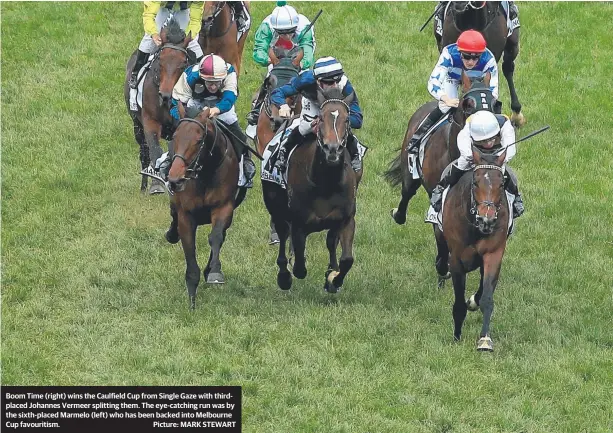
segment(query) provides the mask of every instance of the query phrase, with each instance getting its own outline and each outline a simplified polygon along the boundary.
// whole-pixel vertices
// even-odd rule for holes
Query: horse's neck
[[[324,154],[319,148],[316,142],[313,142],[312,146],[314,146],[314,155],[310,169],[310,177],[312,182],[316,185],[328,188],[341,183],[345,169],[345,161],[337,166],[330,166],[326,163]]]
[[[200,178],[208,178],[213,175],[222,164],[230,145],[228,137],[223,137],[221,131],[215,128],[216,132],[211,133],[210,131],[199,159],[198,164],[202,166],[201,174],[204,172],[205,176],[200,175]]]
[[[210,33],[210,37],[216,37],[223,34],[228,28],[231,23],[231,15],[230,6],[226,4],[221,11],[212,24]]]
[[[462,31],[469,30],[469,29],[482,30],[487,26],[488,13],[489,5],[487,5],[480,9],[474,9],[470,6],[464,13],[455,13],[455,23],[457,28]]]

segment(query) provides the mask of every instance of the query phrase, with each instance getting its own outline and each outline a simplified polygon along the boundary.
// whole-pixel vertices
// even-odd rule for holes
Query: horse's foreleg
[[[478,344],[477,349],[481,351],[493,351],[493,343],[489,335],[490,321],[494,306],[493,294],[497,284],[501,267],[502,259],[504,252],[504,248],[498,249],[498,251],[484,255],[482,267],[483,267],[482,287],[483,292],[479,303],[483,316],[483,323]]]
[[[327,234],[326,243],[329,253],[329,258],[328,271],[334,270],[338,270],[338,264],[336,254],[337,247],[340,239],[338,230],[330,229]]]
[[[449,251],[447,243],[441,231],[437,225],[433,225],[435,238],[437,246],[437,255],[435,259],[435,266],[437,271],[438,277],[438,287],[439,289],[444,287],[444,282],[452,276],[449,272]]]
[[[507,40],[504,50],[502,66],[503,73],[507,81],[511,99],[511,108],[513,112],[511,119],[513,124],[520,128],[526,121],[521,111],[522,107],[517,95],[514,83],[515,60],[519,52],[519,28],[517,28]]]
[[[175,244],[179,241],[178,224],[178,219],[177,212],[175,206],[171,203],[170,205],[171,223],[169,228],[165,235],[166,240],[171,244]]]
[[[272,219],[271,217],[270,222],[270,228],[269,245],[274,245],[279,243],[280,241],[279,236],[276,229]]]
[[[402,196],[398,206],[398,208],[393,209],[391,214],[394,221],[398,224],[404,224],[406,221],[407,208],[410,200],[417,192],[421,185],[421,179],[413,179],[409,169],[406,169],[402,184],[402,188],[401,192]],[[409,164],[405,160],[404,164]]]
[[[479,307],[480,300],[483,292],[483,285],[484,267],[482,262],[480,269],[480,282],[478,291],[471,296],[466,302],[468,310],[471,311],[478,311]]]
[[[294,260],[293,273],[296,278],[303,279],[306,277],[307,273],[305,258],[306,236],[304,229],[301,225],[295,224],[291,224],[291,239],[294,252]]]
[[[352,216],[345,226],[341,228],[339,234],[342,251],[339,263],[339,272],[332,271],[327,277],[327,282],[332,283],[326,285],[326,290],[329,292],[334,293],[342,287],[345,277],[351,268],[354,262],[353,252],[352,252],[355,229],[355,220]]]
[[[162,155],[163,151],[160,144],[161,130],[162,128],[160,124],[150,119],[145,119],[144,117],[143,121],[145,132],[145,137],[149,150],[149,164],[153,166],[157,160]],[[151,194],[157,194],[166,192],[163,186],[158,180],[152,180],[149,192]]]
[[[195,303],[197,288],[200,278],[200,269],[197,263],[196,256],[196,252],[195,239],[197,226],[190,216],[181,211],[178,215],[178,232],[181,240],[186,262],[186,272],[185,277],[187,289],[190,301],[190,308],[195,309]]]
[[[145,139],[143,127],[137,119],[133,117],[133,124],[135,139],[139,146],[139,156],[141,164],[141,170],[146,169],[150,163],[148,147]],[[146,190],[148,182],[148,176],[142,175],[140,192],[144,192]]]
[[[292,276],[287,267],[288,263],[286,252],[286,246],[289,235],[289,226],[287,222],[283,220],[276,220],[274,225],[276,226],[279,239],[279,250],[277,260],[277,264],[279,268],[277,279],[278,286],[283,290],[290,290],[292,283]]]
[[[210,260],[207,266],[206,282],[210,284],[225,282],[224,276],[221,269],[220,255],[220,251],[226,235],[227,230],[231,224],[233,216],[233,205],[231,204],[215,209],[211,213],[211,221],[212,229],[209,235],[209,243],[211,250]]]
[[[451,270],[451,274],[453,283],[455,299],[452,309],[452,313],[454,321],[454,340],[459,341],[461,337],[463,323],[466,317],[467,309],[465,298],[466,273],[462,267],[459,258],[452,257]]]

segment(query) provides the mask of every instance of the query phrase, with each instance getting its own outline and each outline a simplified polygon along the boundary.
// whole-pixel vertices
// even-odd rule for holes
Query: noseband
[[[349,115],[350,111],[349,107],[343,100],[339,99],[335,99],[331,98],[333,99],[328,99],[322,103],[320,107],[320,111],[322,111],[325,105],[331,102],[336,102],[342,104],[347,111],[347,117],[345,123],[345,130],[342,139],[340,139],[336,125],[336,121],[338,116],[338,112],[330,112],[334,117],[334,129],[336,133],[337,138],[339,138],[339,142],[341,147],[345,147],[349,131]],[[318,146],[323,147],[324,143],[323,144],[322,128],[319,126],[317,134],[317,140]]]
[[[477,215],[477,206],[481,205],[485,205],[488,209],[491,207],[495,209],[495,213],[494,218],[497,218],[501,206],[500,202],[497,206],[494,202],[488,200],[481,202],[477,202],[474,197],[474,190],[475,186],[474,181],[474,175],[475,171],[479,169],[494,170],[499,170],[504,176],[504,168],[495,165],[485,164],[482,165],[478,165],[473,168],[473,173],[471,185],[471,206],[470,211],[471,215]]]
[[[208,134],[208,129],[198,120],[190,118],[184,118],[179,121],[179,125],[183,122],[189,122],[197,124],[202,129],[204,133],[197,144],[199,147],[196,155],[191,162],[188,162],[186,158],[183,154],[175,153],[171,161],[171,166],[177,158],[182,160],[187,167],[185,178],[190,179],[196,178],[204,165],[199,164],[200,155],[206,146],[205,141]],[[217,128],[215,128],[215,136],[209,153],[212,157],[213,148],[217,138]]]

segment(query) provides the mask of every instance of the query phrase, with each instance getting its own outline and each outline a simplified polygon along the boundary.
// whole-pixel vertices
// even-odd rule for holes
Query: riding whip
[[[528,139],[545,131],[551,128],[550,127],[549,125],[546,126],[529,134],[522,138],[511,144],[512,145],[516,144]]]
[[[226,133],[231,135],[247,148],[247,150],[254,154],[259,160],[263,161],[263,157],[255,150],[253,149],[245,142],[239,137],[238,137],[233,133],[229,129],[223,122],[219,121],[216,120],[218,119],[214,119],[217,126],[221,127],[222,130]]]

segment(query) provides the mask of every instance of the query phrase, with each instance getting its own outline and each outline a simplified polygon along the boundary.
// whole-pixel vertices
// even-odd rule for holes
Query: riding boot
[[[358,172],[362,170],[362,162],[360,159],[358,145],[358,141],[352,132],[349,132],[347,139],[347,149],[351,157],[351,165],[354,171]]]
[[[517,177],[513,170],[507,165],[505,165],[505,184],[504,186],[507,191],[515,196],[513,204],[513,217],[516,218],[520,217],[525,211],[521,194],[518,189],[518,182]]]
[[[187,55],[188,65],[193,65],[199,62],[200,59],[205,56],[199,57],[198,57],[196,53],[192,50],[188,48],[186,51],[187,51]]]
[[[135,64],[132,70],[130,79],[129,84],[130,88],[136,89],[138,84],[138,73],[148,60],[149,54],[138,50]]]
[[[509,19],[512,21],[518,17],[518,8],[514,1],[509,1]]]
[[[228,138],[230,138],[236,152],[237,156],[244,155],[243,162],[243,172],[246,179],[246,183],[249,183],[255,175],[256,170],[255,165],[251,158],[250,152],[246,148],[247,138],[240,126],[238,121],[235,122],[228,125],[226,124],[227,128],[231,133]]]
[[[445,169],[442,174],[439,182],[432,191],[430,202],[433,208],[436,212],[440,212],[442,204],[442,198],[444,190],[449,186],[455,185],[460,179],[465,172],[465,171],[460,169],[457,165],[457,161],[452,161]]]
[[[252,110],[247,114],[246,118],[249,125],[257,125],[259,117],[259,113],[266,94],[266,84],[265,86],[266,81],[264,81],[261,86],[258,94],[256,98],[252,103]]]
[[[287,158],[292,149],[303,142],[304,138],[300,132],[299,127],[295,127],[285,141],[280,143],[278,153],[277,159],[274,164],[274,168],[277,168],[278,173],[282,173],[286,170],[287,164]]]
[[[432,110],[419,126],[410,140],[407,149],[409,153],[418,153],[419,147],[421,140],[427,131],[442,117],[444,113],[437,107],[433,110]]]

